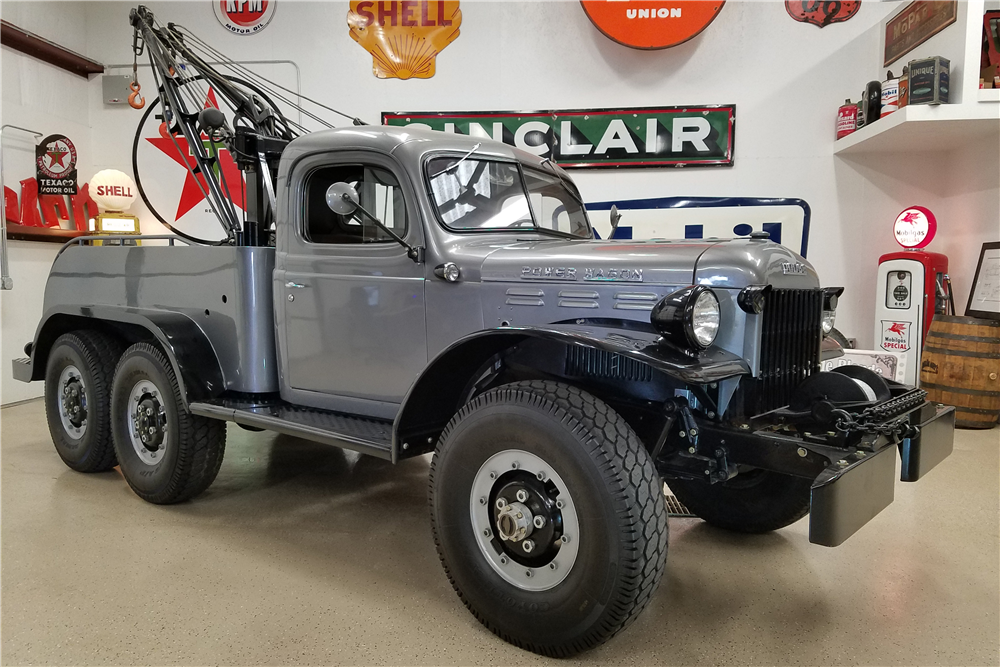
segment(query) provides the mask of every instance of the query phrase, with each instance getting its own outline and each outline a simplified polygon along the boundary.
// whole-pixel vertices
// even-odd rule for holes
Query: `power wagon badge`
[[[812,24],[821,28],[831,24],[846,21],[857,13],[861,4],[860,0],[855,1],[847,0],[838,1],[806,0],[797,1],[787,0],[785,4],[786,10],[791,17],[797,21]]]
[[[242,35],[254,34],[264,29],[272,19],[275,11],[276,0],[215,0],[214,5],[215,13],[219,21],[226,29],[235,34]]]
[[[77,195],[77,152],[75,146],[65,135],[55,134],[47,137],[36,146],[36,177],[38,185],[38,193],[48,195]]]

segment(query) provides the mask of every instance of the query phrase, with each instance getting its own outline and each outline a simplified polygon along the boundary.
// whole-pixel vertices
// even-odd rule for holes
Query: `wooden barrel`
[[[1000,322],[975,318],[937,315],[933,320],[923,347],[920,378],[921,388],[928,392],[928,400],[956,406],[956,426],[966,428],[992,428],[997,422],[1000,415]]]

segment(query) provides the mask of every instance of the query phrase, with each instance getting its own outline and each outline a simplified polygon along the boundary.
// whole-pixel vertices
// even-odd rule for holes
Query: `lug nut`
[[[545,517],[540,515],[538,515],[533,518],[533,524],[535,528],[539,529],[543,528],[546,522]]]
[[[491,530],[487,528],[488,529],[484,529],[483,534],[486,537],[491,537]]]
[[[479,498],[479,502],[481,505],[485,505],[487,501],[488,500],[484,497]]]
[[[519,489],[516,494],[516,497],[519,502],[525,502],[528,498],[528,493],[523,489]]]
[[[502,497],[498,497],[496,501],[496,505],[497,509],[502,509],[507,506],[508,503],[506,499]]]
[[[497,475],[497,473],[493,471],[492,470],[489,474],[489,477],[492,479],[496,479]]]
[[[525,572],[525,576],[529,578],[532,577],[532,571],[530,570],[526,570]]]
[[[522,549],[527,553],[531,553],[533,550],[535,545],[533,540],[527,539],[522,542]]]
[[[557,565],[555,561],[554,561],[549,564],[549,568],[552,570],[556,570],[557,569]]]
[[[564,506],[564,502],[561,500],[557,500],[556,502],[556,506],[558,509],[562,509]]]
[[[507,563],[507,559],[505,556],[501,556],[500,559],[501,564],[506,565]]]
[[[562,544],[566,544],[570,542],[570,540],[569,536],[564,534],[561,538]]]
[[[516,461],[511,464],[512,469],[516,469],[515,470],[519,468],[519,463]]]
[[[546,473],[543,471],[539,471],[536,476],[539,481],[545,481],[546,477]]]
[[[696,449],[695,447],[691,447],[687,449],[690,454],[695,454],[697,450]]]

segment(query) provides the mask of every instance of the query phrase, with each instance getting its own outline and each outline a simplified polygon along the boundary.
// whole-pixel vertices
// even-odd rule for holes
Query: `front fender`
[[[54,341],[65,332],[82,328],[108,329],[130,340],[152,337],[156,339],[168,358],[176,375],[186,407],[189,402],[209,398],[225,390],[225,382],[217,356],[206,334],[193,320],[181,313],[105,306],[58,306],[45,313],[38,327],[31,350],[31,380],[44,380],[48,354]]]
[[[607,351],[639,361],[686,384],[706,384],[750,373],[749,367],[743,359],[721,348],[711,348],[697,356],[690,356],[662,342],[656,333],[615,322],[604,324],[556,324],[502,328],[479,331],[461,339],[442,351],[426,368],[407,393],[394,424],[394,456],[405,457],[429,451],[446,424],[460,407],[472,375],[493,356],[532,338],[553,341],[569,346],[580,346]]]

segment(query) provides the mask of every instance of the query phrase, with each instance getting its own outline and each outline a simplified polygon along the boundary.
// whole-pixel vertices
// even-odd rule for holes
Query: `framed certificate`
[[[968,316],[987,319],[1000,320],[1000,242],[983,243],[965,314]]]

